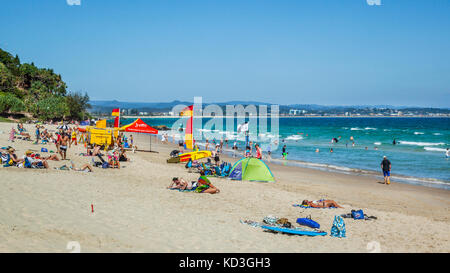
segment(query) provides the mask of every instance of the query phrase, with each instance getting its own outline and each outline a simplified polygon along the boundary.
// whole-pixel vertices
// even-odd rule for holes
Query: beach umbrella
[[[70,128],[65,124],[58,126],[57,129],[67,130]]]
[[[151,134],[155,134],[154,135],[158,134],[158,130],[155,129],[148,125],[139,118],[132,123],[124,126],[118,129],[121,131],[129,132],[140,133],[149,134],[150,138],[150,152],[152,151],[151,148]]]

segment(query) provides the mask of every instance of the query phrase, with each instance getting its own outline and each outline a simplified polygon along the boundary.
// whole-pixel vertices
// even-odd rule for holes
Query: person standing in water
[[[393,144],[394,145],[396,145],[396,139],[394,137]]]
[[[285,144],[282,149],[282,155],[283,159],[286,159],[287,153],[288,155],[287,149]]]
[[[381,168],[383,172],[384,178],[384,184],[390,185],[390,179],[391,163],[387,158],[385,155],[383,158],[383,161],[381,163]]]
[[[450,158],[450,150],[448,147],[446,150],[446,157],[447,159]]]

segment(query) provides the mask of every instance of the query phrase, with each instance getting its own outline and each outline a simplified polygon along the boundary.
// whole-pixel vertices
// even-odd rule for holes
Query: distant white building
[[[289,115],[295,115],[304,114],[308,111],[304,110],[294,109],[290,109],[289,111]]]

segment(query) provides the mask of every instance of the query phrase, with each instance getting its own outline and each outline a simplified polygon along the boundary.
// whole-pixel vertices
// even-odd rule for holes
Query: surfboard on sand
[[[299,228],[286,228],[271,226],[264,226],[264,225],[260,227],[263,228],[267,230],[278,232],[290,234],[300,235],[315,236],[319,236],[317,235],[324,236],[328,234],[326,232],[318,231],[310,231]]]

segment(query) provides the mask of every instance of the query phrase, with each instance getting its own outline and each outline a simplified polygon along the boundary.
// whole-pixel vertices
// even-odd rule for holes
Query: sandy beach
[[[176,144],[162,144],[153,137],[152,148],[156,153],[143,152],[127,153],[132,162],[123,163],[121,169],[107,169],[95,168],[93,173],[57,170],[53,168],[70,164],[69,161],[49,161],[50,168],[45,170],[10,168],[0,167],[0,252],[69,252],[68,242],[78,241],[82,252],[247,252],[369,252],[375,250],[382,252],[450,252],[450,191],[434,188],[396,183],[386,186],[379,180],[371,177],[327,172],[305,168],[268,164],[276,179],[276,183],[269,183],[232,181],[224,178],[211,178],[211,182],[222,191],[214,195],[175,191],[166,189],[173,177],[181,177],[187,180],[197,180],[198,174],[188,173],[183,164],[167,164],[166,160]],[[261,221],[267,215],[287,218],[293,223],[300,217],[311,216],[329,235],[314,237],[274,234],[240,223],[240,220]],[[329,234],[335,215],[348,213],[353,209],[363,209],[365,214],[376,216],[377,220],[370,221],[345,219],[347,238],[332,238]],[[9,132],[14,123],[0,123],[0,147],[13,146],[18,156],[22,156],[26,150],[40,151],[41,146],[56,151],[54,144],[36,145],[29,141],[16,140],[12,143],[8,141]],[[305,209],[292,206],[305,199],[314,200],[323,198],[334,200],[345,208],[339,209]],[[68,156],[77,166],[90,162],[90,157],[80,156],[86,150],[82,144],[68,149]],[[148,136],[138,136],[134,139],[139,147],[148,148]],[[32,134],[34,125],[23,125]],[[236,162],[234,158],[222,157],[227,162]],[[373,249],[369,245],[379,245],[379,249]],[[56,126],[45,126],[54,130]]]

